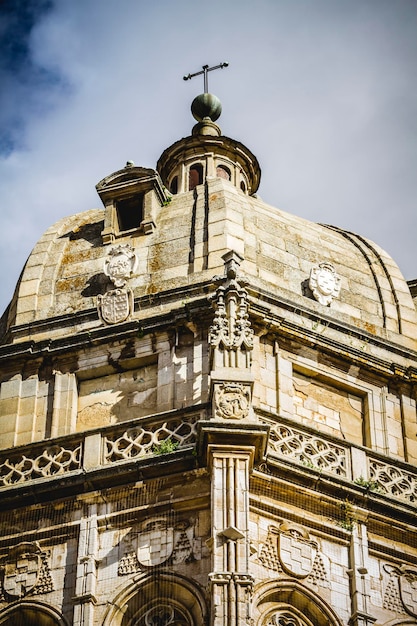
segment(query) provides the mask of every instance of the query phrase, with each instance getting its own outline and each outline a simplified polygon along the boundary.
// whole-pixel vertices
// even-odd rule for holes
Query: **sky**
[[[407,280],[417,278],[416,240],[417,236],[417,0],[209,0],[63,0],[0,0],[0,260],[1,264],[0,315],[5,310],[29,253],[46,228],[63,217],[102,206],[94,185],[132,159],[136,165],[154,168],[165,147],[190,134],[194,121],[189,110],[193,98],[204,90],[202,76],[184,82],[182,76],[227,61],[229,67],[209,73],[209,90],[220,98],[224,110],[218,122],[224,135],[243,142],[257,157],[263,173],[258,194],[266,202],[310,221],[335,225],[370,238],[393,256]]]

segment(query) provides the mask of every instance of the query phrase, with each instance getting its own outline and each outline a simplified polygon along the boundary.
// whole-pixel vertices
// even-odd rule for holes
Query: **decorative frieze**
[[[46,478],[67,473],[80,468],[81,446],[75,444],[73,448],[56,445],[47,446],[37,455],[31,458],[25,454],[16,455],[5,459],[0,465],[0,486],[9,486],[38,478]]]

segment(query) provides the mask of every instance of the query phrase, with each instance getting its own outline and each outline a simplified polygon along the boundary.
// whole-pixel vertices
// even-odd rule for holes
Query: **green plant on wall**
[[[370,491],[377,492],[381,492],[381,489],[377,482],[372,480],[367,480],[362,477],[364,476],[361,476],[354,480],[354,484],[358,485]]]
[[[177,449],[179,445],[179,441],[174,441],[169,438],[161,441],[157,444],[152,447],[152,453],[159,455],[163,455],[168,454],[173,452]]]
[[[341,515],[342,519],[338,521],[338,525],[345,530],[352,532],[356,525],[357,521],[356,516],[355,518],[354,508],[351,502],[347,499],[340,503]]]

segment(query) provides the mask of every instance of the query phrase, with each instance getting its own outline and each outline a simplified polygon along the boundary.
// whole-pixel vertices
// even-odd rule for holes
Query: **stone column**
[[[213,571],[210,576],[212,603],[212,626],[242,626],[247,624],[250,606],[250,595],[253,584],[253,579],[249,572],[249,538],[248,534],[249,520],[249,473],[255,452],[252,446],[233,446],[210,445],[208,453],[212,474],[212,535]]]

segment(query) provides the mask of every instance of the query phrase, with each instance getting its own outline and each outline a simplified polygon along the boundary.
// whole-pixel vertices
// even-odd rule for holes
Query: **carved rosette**
[[[114,324],[126,321],[133,311],[133,294],[131,290],[126,287],[127,281],[135,271],[137,266],[137,258],[134,249],[128,244],[124,244],[111,249],[104,263],[103,272],[110,278],[115,288],[109,290],[103,295],[99,295],[97,304],[99,314],[102,320],[108,324]]]
[[[313,266],[310,273],[309,286],[315,299],[321,304],[329,307],[333,299],[339,296],[341,287],[341,279],[332,264],[328,262],[323,262]]]

